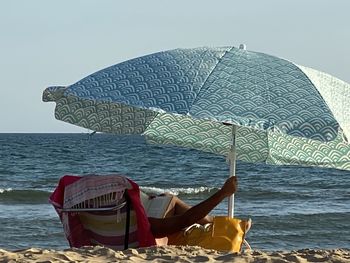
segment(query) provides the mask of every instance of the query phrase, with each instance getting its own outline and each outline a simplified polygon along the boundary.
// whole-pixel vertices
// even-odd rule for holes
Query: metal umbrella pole
[[[229,156],[230,173],[229,177],[234,176],[236,176],[236,125],[232,125],[232,141],[230,149]],[[231,218],[235,217],[234,216],[234,194],[233,194],[229,197],[228,204],[228,216]]]

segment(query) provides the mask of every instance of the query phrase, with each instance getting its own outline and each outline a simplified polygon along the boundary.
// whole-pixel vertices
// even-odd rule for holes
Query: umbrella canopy
[[[232,145],[232,126],[236,127],[234,132],[237,159],[250,162],[265,162],[270,164],[319,166],[350,170],[350,146],[346,139],[350,137],[350,85],[330,75],[266,54],[230,47],[178,49],[157,53],[133,59],[101,70],[67,87],[48,87],[43,94],[43,100],[56,102],[55,117],[60,120],[96,131],[120,134],[143,134],[151,142],[184,146],[224,155],[228,155]]]

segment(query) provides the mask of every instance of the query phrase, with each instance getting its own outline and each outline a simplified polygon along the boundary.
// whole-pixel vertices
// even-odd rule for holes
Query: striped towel
[[[128,180],[125,177],[112,175],[105,175],[103,176],[84,176],[78,181],[65,187],[64,194],[64,199],[63,208],[98,208],[111,206],[121,202],[122,201],[125,189],[131,189],[132,187]]]
[[[51,195],[49,200],[54,206],[62,222],[66,237],[69,242],[71,247],[79,247],[89,245],[103,245],[114,249],[119,250],[124,248],[125,232],[127,221],[129,224],[128,247],[142,247],[155,245],[155,240],[151,232],[148,219],[140,200],[140,193],[138,185],[131,180],[123,176],[117,175],[104,175],[74,176],[66,175],[60,179],[59,185]],[[130,221],[126,220],[127,216],[127,207],[125,206],[118,211],[78,212],[62,212],[62,208],[87,208],[112,207],[119,203],[123,202],[127,195],[130,205]]]

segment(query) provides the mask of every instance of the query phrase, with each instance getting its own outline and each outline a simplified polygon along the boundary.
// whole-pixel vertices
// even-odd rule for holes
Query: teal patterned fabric
[[[59,120],[99,132],[121,134],[142,134],[158,113],[151,110],[142,109],[135,107],[130,107],[124,104],[109,102],[106,103],[89,99],[82,99],[71,96],[64,96],[62,95],[67,88],[63,87],[51,87],[44,91],[43,96],[43,101],[55,101],[56,103],[55,118]]]
[[[341,169],[350,170],[350,145],[344,141],[343,134],[340,132],[335,140],[327,142],[323,142],[300,137],[289,136],[285,134],[277,133],[270,133],[268,137],[270,154],[266,162],[272,164],[282,164],[297,165],[316,166]]]
[[[286,60],[265,54],[229,47],[211,48],[179,49],[161,52],[133,59],[107,68],[90,75],[69,87],[50,87],[43,92],[43,100],[56,102],[55,118],[96,131],[120,134],[144,134],[150,142],[183,146],[224,155],[228,154],[231,141],[231,124],[237,125],[237,158],[244,161],[278,164],[312,165],[345,169],[349,169],[350,155],[349,145],[346,141],[350,133],[350,85],[324,73],[294,64]]]
[[[236,156],[238,160],[249,162],[264,162],[269,164],[282,165],[290,165],[313,166],[350,170],[350,145],[343,140],[343,135],[340,133],[334,141],[324,142],[285,134],[270,130],[266,131],[262,131],[245,127],[237,127],[236,134]],[[148,129],[144,133],[149,142],[162,144],[177,145],[228,156],[231,144],[232,128],[233,127],[205,120],[196,120],[187,116],[176,116],[169,114],[159,114]]]

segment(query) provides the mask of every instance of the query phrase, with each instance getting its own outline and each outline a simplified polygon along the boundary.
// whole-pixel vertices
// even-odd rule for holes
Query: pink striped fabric
[[[62,212],[62,208],[70,208],[80,203],[107,193],[115,193],[118,197],[122,198],[124,191],[127,191],[129,197],[132,205],[129,236],[129,247],[142,247],[155,245],[155,240],[150,229],[150,225],[143,207],[140,200],[140,193],[138,185],[131,180],[123,176],[117,175],[91,175],[82,177],[78,176],[66,175],[61,178],[57,187],[50,197],[49,201],[53,204],[62,222],[66,237],[71,247],[79,247],[89,245],[104,245],[116,249],[123,249],[124,245],[125,229],[125,216],[126,218],[125,208],[120,211],[118,215],[114,215],[115,217],[109,213],[96,212],[92,213],[83,212],[83,213]]]

